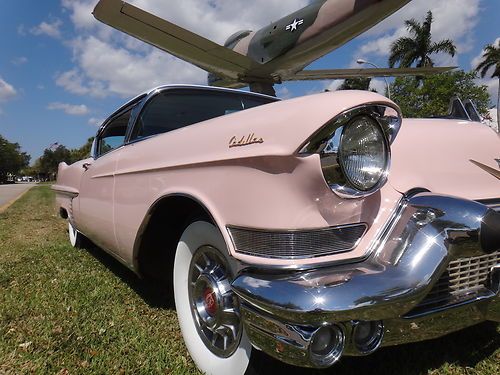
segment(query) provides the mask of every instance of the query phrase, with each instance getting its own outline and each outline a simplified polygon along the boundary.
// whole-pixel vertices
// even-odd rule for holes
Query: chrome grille
[[[340,253],[349,251],[355,248],[367,229],[367,224],[355,224],[316,230],[290,231],[266,231],[243,228],[227,227],[237,253],[249,255],[270,258],[294,259],[318,257]]]
[[[489,292],[488,287],[490,273],[493,267],[500,263],[500,252],[498,251],[491,254],[487,254],[475,257],[458,259],[450,262],[446,272],[441,277],[427,296],[409,315],[421,313],[437,308],[449,306],[458,303],[474,299],[485,292]]]

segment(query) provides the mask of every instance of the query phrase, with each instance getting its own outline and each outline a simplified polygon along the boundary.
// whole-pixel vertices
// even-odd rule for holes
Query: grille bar
[[[447,269],[431,290],[424,300],[420,302],[418,306],[407,315],[411,316],[427,312],[433,309],[437,309],[463,302],[473,300],[482,295],[490,293],[488,286],[489,278],[492,268],[500,263],[500,250],[491,254],[486,254],[474,257],[457,259],[450,262]],[[491,199],[484,201],[478,201],[494,210],[500,212],[500,199]]]
[[[284,231],[265,231],[252,229],[232,227],[227,227],[237,253],[268,258],[287,259],[300,259],[317,257],[340,253],[349,251],[355,248],[367,230],[367,225],[362,223],[316,230]]]
[[[493,267],[500,263],[500,251],[475,257],[458,259],[450,262],[446,272],[441,277],[426,297],[410,314],[421,313],[434,308],[438,308],[448,306],[460,302],[474,299],[488,290],[488,285],[490,273]]]

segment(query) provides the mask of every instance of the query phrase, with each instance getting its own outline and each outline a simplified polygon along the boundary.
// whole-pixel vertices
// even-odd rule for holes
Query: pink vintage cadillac
[[[282,101],[268,96],[241,91],[195,86],[161,86],[130,101],[108,118],[97,133],[91,157],[69,166],[61,163],[55,189],[61,216],[68,220],[70,243],[77,248],[88,238],[141,276],[166,279],[172,283],[179,322],[188,350],[201,371],[210,374],[243,374],[248,366],[252,350],[259,350],[292,365],[319,368],[331,366],[343,356],[365,356],[382,347],[434,338],[487,320],[500,321],[500,173],[496,160],[500,157],[500,137],[487,127],[475,122],[451,120],[402,120],[397,104],[375,93],[352,91],[326,93]]]

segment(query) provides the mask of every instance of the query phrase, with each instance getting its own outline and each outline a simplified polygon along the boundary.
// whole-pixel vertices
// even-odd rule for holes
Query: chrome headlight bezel
[[[387,104],[376,104],[367,104],[347,110],[337,116],[322,128],[301,148],[299,153],[303,155],[312,154],[319,154],[323,173],[326,182],[335,194],[342,198],[359,198],[368,196],[378,191],[384,186],[387,181],[391,158],[390,146],[395,139],[402,123],[402,118],[398,109]],[[386,158],[385,168],[378,181],[371,189],[363,190],[358,188],[351,183],[343,168],[339,155],[340,148],[345,128],[354,122],[360,117],[366,117],[373,121],[373,124],[379,127],[384,135],[382,142],[385,142]]]

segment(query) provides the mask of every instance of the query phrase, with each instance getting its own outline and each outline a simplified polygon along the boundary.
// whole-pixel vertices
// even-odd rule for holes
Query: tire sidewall
[[[177,247],[174,265],[174,273],[173,278],[175,302],[179,324],[189,353],[199,369],[209,375],[235,375],[244,374],[249,363],[252,347],[248,338],[243,330],[239,346],[233,354],[227,358],[218,357],[207,348],[198,333],[194,320],[189,299],[189,270],[193,254],[201,247],[207,245],[217,249],[229,264],[225,241],[216,227],[208,222],[198,221],[189,225],[183,233]]]
[[[78,248],[79,246],[79,234],[78,232],[68,220],[68,225],[69,239],[70,243],[73,248]]]

